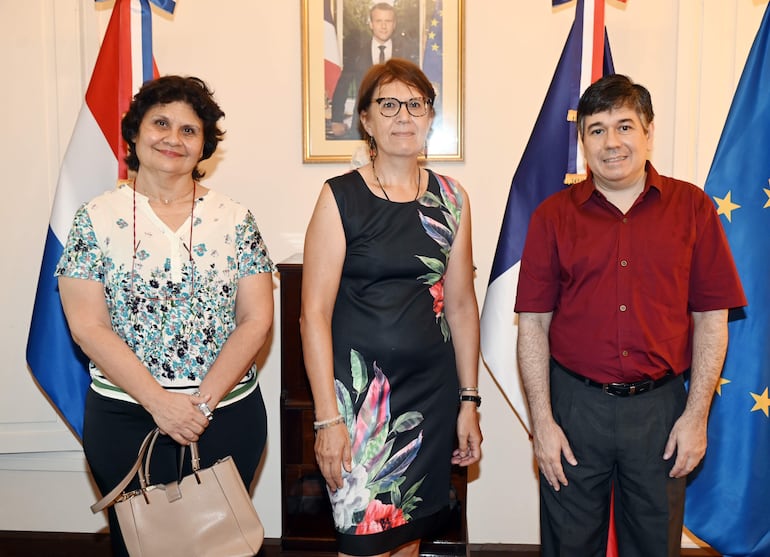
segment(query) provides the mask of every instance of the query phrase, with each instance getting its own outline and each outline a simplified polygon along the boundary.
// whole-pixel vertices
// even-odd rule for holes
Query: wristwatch
[[[213,412],[205,402],[198,404],[197,407],[209,421],[212,421],[213,417]]]
[[[475,402],[476,406],[476,407],[480,407],[481,403],[481,397],[477,395],[461,395],[460,398],[460,402]]]

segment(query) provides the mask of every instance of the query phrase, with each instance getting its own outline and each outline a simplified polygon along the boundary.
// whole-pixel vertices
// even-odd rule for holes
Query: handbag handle
[[[146,435],[140,447],[136,461],[130,470],[117,486],[101,499],[90,507],[93,514],[97,513],[114,504],[135,475],[138,475],[141,488],[142,491],[146,490],[149,479],[149,468],[150,460],[155,443],[160,433],[160,429],[156,427]],[[192,442],[190,446],[191,448],[191,460],[193,472],[196,473],[200,470],[200,461],[198,447],[196,442]],[[184,452],[184,446],[182,446],[182,457]],[[143,462],[145,466],[143,470]],[[145,460],[145,453],[147,456]]]

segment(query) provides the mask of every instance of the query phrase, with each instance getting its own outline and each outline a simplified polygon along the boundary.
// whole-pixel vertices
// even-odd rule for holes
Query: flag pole
[[[85,397],[90,381],[87,358],[73,341],[69,331],[59,297],[55,271],[75,213],[83,203],[115,185],[118,178],[125,178],[125,146],[120,133],[120,121],[135,91],[142,82],[158,74],[152,57],[151,2],[172,14],[175,3],[171,0],[116,0],[75,126],[61,166],[45,244],[26,349],[27,362],[34,379],[66,424],[78,438],[82,437]]]

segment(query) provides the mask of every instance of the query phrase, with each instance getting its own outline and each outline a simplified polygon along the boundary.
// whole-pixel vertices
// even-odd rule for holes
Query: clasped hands
[[[164,395],[152,403],[148,409],[161,432],[168,435],[181,445],[188,445],[193,442],[197,442],[210,423],[210,419],[213,415],[208,405],[212,395],[196,393],[189,395],[164,391]],[[204,409],[208,409],[210,416],[205,415]]]

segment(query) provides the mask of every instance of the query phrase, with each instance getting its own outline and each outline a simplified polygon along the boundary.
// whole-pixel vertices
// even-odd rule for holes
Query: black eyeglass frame
[[[420,97],[414,97],[404,101],[402,101],[394,97],[380,97],[372,101],[378,104],[381,115],[385,117],[396,117],[400,112],[402,107],[405,106],[408,113],[414,117],[421,117],[427,115],[433,102],[430,98]],[[382,102],[389,101],[399,105],[395,113],[391,114],[385,114],[383,111]],[[414,101],[422,101],[425,110],[420,114],[415,114],[410,107],[410,103]]]

